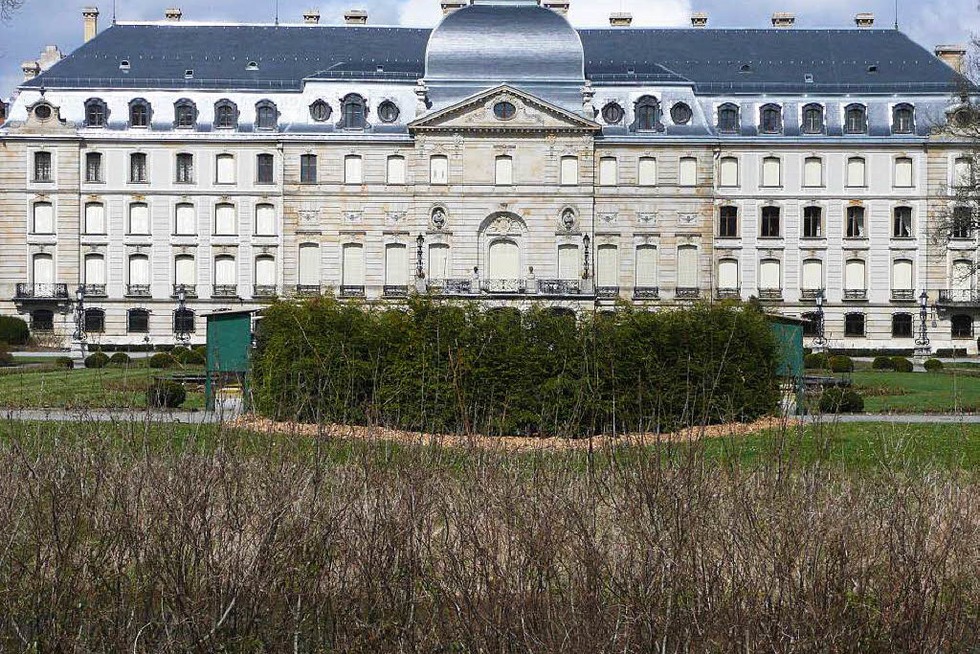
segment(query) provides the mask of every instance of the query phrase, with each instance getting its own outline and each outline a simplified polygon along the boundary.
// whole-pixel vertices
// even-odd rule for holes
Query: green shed
[[[216,394],[223,388],[239,388],[245,398],[251,362],[251,354],[253,338],[253,319],[258,310],[230,310],[205,314],[207,329],[206,397],[207,407],[214,410]]]
[[[771,329],[777,343],[779,359],[777,373],[783,380],[784,408],[788,414],[802,414],[804,406],[803,397],[805,369],[804,364],[804,343],[803,328],[807,321],[777,314],[768,314]]]

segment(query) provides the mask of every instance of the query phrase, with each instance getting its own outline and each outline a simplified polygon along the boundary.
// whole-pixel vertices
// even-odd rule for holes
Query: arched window
[[[897,157],[894,161],[894,187],[909,188],[913,187],[913,160],[909,157]]]
[[[95,98],[85,101],[85,127],[105,127],[107,121],[108,113],[106,103],[102,100],[98,98]]]
[[[777,134],[782,132],[782,110],[779,105],[769,104],[762,107],[760,111],[760,132],[764,134]]]
[[[387,184],[392,185],[404,185],[406,182],[406,161],[404,157],[396,155],[387,157],[386,176]]]
[[[339,127],[342,129],[364,129],[366,125],[367,110],[365,100],[359,95],[355,94],[351,94],[342,99],[342,118]]]
[[[844,281],[845,299],[866,299],[867,289],[866,262],[860,259],[851,259],[846,261],[845,266],[845,279]]]
[[[132,100],[129,104],[129,123],[130,127],[141,128],[149,127],[151,120],[151,106],[149,102],[141,98]]]
[[[174,106],[175,114],[174,126],[177,128],[191,128],[196,125],[197,117],[197,109],[195,103],[188,99],[181,99],[176,101]]]
[[[846,107],[845,112],[844,132],[847,134],[863,134],[867,132],[867,115],[865,106],[858,104],[853,104]]]
[[[651,96],[644,96],[637,101],[635,105],[635,120],[634,127],[636,131],[653,131],[661,128],[661,111],[660,104],[657,99]]]
[[[847,159],[846,180],[846,186],[854,188],[866,187],[866,163],[864,157],[851,157]]]
[[[488,278],[498,280],[515,280],[521,278],[520,249],[517,243],[508,239],[495,240],[490,244],[488,256]]]
[[[865,315],[862,313],[850,313],[845,315],[845,337],[864,337],[866,332],[865,319]]]
[[[132,309],[127,312],[127,333],[149,333],[149,323],[150,313],[148,310],[139,308],[140,309]]]
[[[808,259],[803,261],[802,272],[801,289],[805,291],[811,291],[810,295],[815,295],[812,291],[818,291],[824,287],[823,278],[823,264],[821,260],[817,259]]]
[[[321,258],[319,245],[315,243],[304,243],[299,246],[299,264],[297,293],[301,295],[318,294],[320,290],[321,280]]]
[[[88,333],[104,333],[105,329],[105,310],[97,308],[90,308],[85,310],[84,315],[84,330]]]
[[[53,234],[55,225],[53,206],[51,202],[36,202],[33,206],[33,210],[32,233],[39,234]]]
[[[763,259],[760,263],[759,281],[758,286],[760,290],[769,290],[769,291],[782,289],[782,273],[781,262],[776,259]]]
[[[192,235],[196,234],[196,218],[194,205],[189,203],[178,203],[175,208],[175,212],[174,231],[175,235]]]
[[[849,206],[846,212],[846,238],[865,238],[866,234],[865,211],[864,207],[858,206]]]
[[[235,210],[235,206],[229,203],[218,203],[215,207],[214,235],[233,235],[237,233],[237,219]]]
[[[812,338],[820,335],[820,323],[821,317],[819,313],[813,312],[804,313],[801,317],[804,322],[803,327],[803,336]]]
[[[106,261],[104,255],[100,254],[89,254],[84,257],[84,286],[86,296],[103,297],[106,295]]]
[[[134,254],[129,257],[129,273],[127,291],[127,296],[132,297],[149,297],[151,292],[151,280],[150,261],[148,256],[144,254]]]
[[[217,297],[236,297],[238,292],[237,285],[237,263],[234,257],[229,255],[223,255],[215,258],[214,263],[214,283],[212,296]]]
[[[40,293],[51,293],[50,287],[54,284],[55,278],[54,259],[51,254],[43,253],[38,253],[33,255],[32,260],[32,279],[35,289],[35,294]]]
[[[803,109],[801,129],[804,134],[822,134],[824,131],[824,107],[818,104],[808,104]]]
[[[100,183],[104,181],[103,176],[103,157],[102,153],[96,152],[88,152],[85,156],[85,181],[89,183]]]
[[[718,108],[718,130],[723,133],[733,134],[739,132],[739,110],[736,104],[727,103]]]
[[[187,309],[179,309],[174,311],[173,318],[173,330],[175,334],[190,334],[195,332],[195,314],[193,310]]]
[[[951,316],[951,334],[952,338],[973,338],[973,318],[969,315],[959,314]]]
[[[896,134],[911,134],[914,130],[914,110],[911,104],[900,104],[893,107],[892,132]]]
[[[84,210],[84,233],[91,235],[102,235],[106,234],[105,208],[103,204],[97,203],[86,203]]]
[[[739,273],[739,263],[737,259],[726,258],[719,261],[718,266],[718,288],[721,294],[733,295],[737,296],[740,288]]]
[[[903,313],[892,315],[892,336],[896,338],[911,338],[913,335],[913,318],[911,314]]]
[[[278,111],[275,104],[268,100],[261,100],[256,105],[256,128],[264,130],[272,130],[277,127],[278,117]]]
[[[277,223],[275,206],[268,203],[256,204],[255,211],[255,234],[259,236],[274,236],[277,232]]]
[[[238,110],[235,103],[226,99],[222,99],[215,103],[214,112],[214,127],[219,128],[233,128],[237,126],[238,120]]]
[[[253,293],[253,297],[274,297],[277,293],[277,269],[275,257],[268,255],[261,255],[255,258],[255,277]]]
[[[30,314],[30,327],[33,332],[52,332],[54,329],[54,311],[46,309],[41,309],[35,311]]]
[[[175,288],[175,294],[182,286],[189,296],[194,296],[196,292],[196,262],[193,255],[177,255],[174,260],[175,270],[174,284]]]

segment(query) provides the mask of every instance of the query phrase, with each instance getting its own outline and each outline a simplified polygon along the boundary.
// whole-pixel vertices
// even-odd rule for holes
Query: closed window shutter
[[[655,186],[657,182],[657,170],[656,159],[649,157],[644,157],[639,159],[638,172],[638,180],[640,186]]]
[[[697,159],[690,157],[685,157],[680,160],[679,169],[679,182],[681,186],[697,186]]]
[[[812,157],[805,159],[804,168],[804,186],[809,187],[818,187],[822,185],[822,162],[821,158]]]
[[[511,280],[520,278],[520,253],[518,245],[511,241],[496,241],[490,245],[489,254],[489,275],[491,279],[498,279]]]
[[[101,255],[89,255],[85,257],[85,283],[89,285],[102,285],[106,284],[106,269],[105,258]]]
[[[149,216],[148,206],[144,203],[134,203],[130,205],[130,216],[129,233],[134,234],[144,235],[150,233]]]
[[[193,205],[187,204],[179,204],[176,208],[176,233],[184,235],[194,234],[196,231],[196,222],[195,213]]]
[[[578,185],[578,161],[577,157],[566,156],[561,159],[561,185]]]
[[[769,187],[778,187],[780,184],[780,159],[773,157],[766,157],[763,161],[763,180],[762,185]]]
[[[256,206],[256,233],[259,235],[276,235],[276,213],[274,205],[265,204],[261,204]]]
[[[893,263],[892,280],[892,286],[893,290],[908,290],[913,289],[913,265],[911,261],[905,260],[898,260]]]
[[[731,157],[721,158],[720,169],[720,185],[724,187],[733,187],[738,186],[738,159]]]
[[[846,263],[845,270],[845,290],[862,290],[866,289],[866,274],[865,276],[866,267],[865,262],[860,260],[851,260]]]
[[[41,234],[50,234],[54,233],[54,219],[53,204],[46,202],[39,202],[33,205],[34,219],[34,232]]]
[[[759,288],[769,290],[782,288],[781,275],[781,263],[777,260],[763,260],[760,264],[760,275]]]
[[[175,266],[175,284],[192,286],[196,284],[196,267],[194,258],[189,256],[181,256],[176,259]]]
[[[579,278],[579,248],[575,245],[563,245],[558,247],[558,273],[559,279],[569,281]]]
[[[683,288],[698,288],[698,252],[696,246],[682,246],[678,248],[678,287]]]
[[[236,222],[235,209],[233,205],[223,204],[216,205],[215,233],[221,235],[232,235],[236,233]]]
[[[361,157],[357,156],[347,156],[345,159],[345,183],[350,184],[360,184],[363,182],[362,161]]]
[[[215,259],[215,284],[222,286],[231,286],[236,284],[237,276],[235,258],[223,256]]]
[[[260,286],[271,287],[276,285],[276,280],[277,274],[275,258],[267,256],[261,256],[256,259],[255,274],[255,285]]]
[[[321,263],[319,246],[313,244],[300,245],[299,256],[299,284],[303,286],[318,286],[320,283],[320,269]]]
[[[55,274],[53,257],[49,254],[35,254],[32,261],[33,284],[50,284],[54,283]]]
[[[390,244],[386,245],[385,256],[385,285],[392,286],[404,286],[408,284],[408,265],[407,246],[399,244]]]
[[[658,286],[657,271],[657,250],[655,246],[649,245],[637,246],[636,253],[636,275],[635,286],[649,288]]]
[[[134,285],[141,285],[145,286],[150,284],[150,276],[149,257],[142,255],[132,255],[129,260],[129,284]]]
[[[448,159],[444,156],[433,156],[430,161],[430,172],[431,184],[438,185],[443,185],[448,184]]]
[[[85,232],[88,234],[102,234],[106,233],[105,224],[105,214],[104,205],[96,203],[90,203],[85,205]]]
[[[895,164],[895,185],[898,187],[909,187],[913,186],[913,164],[911,158],[897,158]]]
[[[847,186],[852,187],[865,187],[865,163],[864,159],[854,157],[848,160],[847,169]]]
[[[441,280],[450,278],[450,260],[449,256],[450,252],[449,246],[444,244],[434,244],[429,246],[428,269],[428,275],[430,279]]]
[[[508,156],[496,157],[495,176],[496,185],[509,185],[513,184],[513,159]]]
[[[389,185],[402,185],[406,183],[406,169],[405,158],[394,156],[388,158],[388,162],[387,177]]]
[[[724,259],[719,262],[719,272],[718,287],[724,289],[735,289],[739,288],[739,265],[737,260],[731,259]],[[686,288],[687,286],[681,283],[681,286]]]
[[[235,163],[233,155],[219,155],[217,158],[217,170],[216,181],[220,184],[233,184],[235,181]]]
[[[802,289],[814,290],[823,288],[823,263],[819,260],[806,260],[803,264],[803,270]]]
[[[597,284],[601,287],[615,287],[619,285],[619,272],[618,249],[616,245],[600,245],[597,251]]]
[[[603,186],[613,186],[617,184],[618,170],[617,160],[613,158],[604,158],[600,160],[600,178],[599,183]]]
[[[363,247],[359,244],[348,244],[343,246],[343,258],[342,281],[342,286],[364,286],[364,262]]]

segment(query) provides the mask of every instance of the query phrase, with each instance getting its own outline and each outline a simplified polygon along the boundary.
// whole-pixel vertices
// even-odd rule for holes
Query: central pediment
[[[422,117],[409,124],[409,131],[416,132],[449,131],[552,132],[557,131],[570,132],[598,132],[602,125],[508,85],[503,85],[476,94],[455,104]]]

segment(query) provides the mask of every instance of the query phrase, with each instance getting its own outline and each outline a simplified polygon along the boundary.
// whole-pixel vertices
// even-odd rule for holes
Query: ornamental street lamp
[[[585,234],[583,238],[584,250],[584,262],[583,279],[587,281],[590,277],[590,253],[591,239],[589,235]]]
[[[84,352],[84,343],[86,339],[85,324],[85,309],[84,305],[85,295],[85,287],[81,284],[76,291],[75,318],[75,332],[72,339],[78,341]]]
[[[924,290],[919,298],[920,310],[920,330],[919,337],[915,340],[917,354],[921,356],[929,354],[931,349],[931,343],[928,334],[928,293]]]
[[[416,240],[417,246],[417,258],[416,277],[421,280],[425,277],[423,261],[423,251],[425,239],[423,234],[419,234]]]
[[[176,296],[178,307],[175,316],[175,337],[179,343],[185,343],[190,340],[190,335],[186,327],[186,310],[188,293],[185,285],[182,284],[177,287]]]
[[[816,296],[817,315],[816,320],[816,326],[817,336],[815,342],[816,347],[821,350],[826,346],[825,329],[825,325],[824,302],[825,298],[823,289],[819,289]]]

